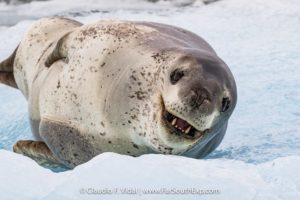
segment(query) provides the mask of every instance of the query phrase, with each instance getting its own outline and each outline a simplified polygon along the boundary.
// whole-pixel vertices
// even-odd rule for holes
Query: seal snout
[[[202,89],[198,90],[191,90],[187,97],[188,101],[187,99],[189,105],[193,108],[198,108],[205,102],[203,101],[208,101],[208,102],[210,101],[210,97],[209,94],[206,89]]]

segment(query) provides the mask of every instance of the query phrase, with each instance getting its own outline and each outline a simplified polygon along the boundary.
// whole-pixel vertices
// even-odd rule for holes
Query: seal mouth
[[[198,130],[193,126],[185,120],[167,111],[163,102],[163,99],[162,102],[162,120],[165,125],[165,126],[171,134],[175,134],[176,135],[184,138],[193,140],[197,139],[201,139],[208,131],[208,129],[203,131],[200,131]]]

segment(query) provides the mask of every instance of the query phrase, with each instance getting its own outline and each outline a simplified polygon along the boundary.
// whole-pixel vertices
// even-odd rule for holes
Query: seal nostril
[[[229,97],[224,97],[222,100],[222,110],[220,111],[225,112],[229,109],[231,101],[230,101]]]
[[[175,69],[170,75],[170,80],[173,85],[177,83],[184,75],[184,72],[183,71],[179,69]]]
[[[207,93],[203,88],[202,90],[196,91],[196,92],[192,90],[190,93],[189,98],[189,102],[190,106],[192,106],[194,108],[198,108],[203,104],[205,100],[208,100],[209,102],[209,98]]]
[[[193,107],[196,106],[197,98],[198,100],[198,96],[194,91],[190,91],[192,92],[188,95],[189,99],[189,105]]]

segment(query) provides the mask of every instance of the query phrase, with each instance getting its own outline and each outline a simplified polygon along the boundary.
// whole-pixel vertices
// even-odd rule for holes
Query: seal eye
[[[170,75],[170,80],[173,85],[177,83],[184,75],[184,71],[183,71],[179,69],[175,69]]]
[[[225,112],[229,109],[231,101],[230,101],[229,97],[224,97],[222,100],[222,110],[220,111]]]

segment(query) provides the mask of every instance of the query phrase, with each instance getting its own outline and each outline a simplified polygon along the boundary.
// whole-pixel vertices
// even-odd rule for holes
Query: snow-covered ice
[[[54,173],[41,167],[30,159],[10,152],[1,150],[0,153],[1,157],[5,162],[1,164],[1,170],[10,173],[0,173],[0,181],[5,180],[5,184],[1,183],[1,195],[5,194],[6,199],[62,199],[66,200],[70,199],[138,199],[142,198],[147,199],[239,199],[247,200],[254,199],[268,200],[285,199],[299,199],[300,173],[298,169],[300,162],[300,156],[292,156],[284,158],[279,158],[269,162],[257,165],[244,163],[240,161],[225,159],[198,160],[194,159],[175,156],[153,155],[147,155],[136,158],[110,153],[105,153],[78,167],[74,170],[61,173]],[[174,193],[186,190],[217,190],[218,194],[208,194],[204,195],[196,194],[182,194],[174,195]],[[164,189],[170,193],[160,194],[146,194],[153,189]],[[133,194],[122,193],[124,189],[135,189]],[[106,189],[112,190],[113,194],[98,194]]]
[[[130,199],[134,198],[181,199],[186,198],[193,199],[300,199],[300,107],[300,2],[296,0],[223,0],[206,6],[197,0],[193,6],[185,7],[172,6],[164,1],[154,5],[145,1],[127,0],[103,1],[105,0],[65,1],[54,0],[47,2],[36,2],[15,6],[7,6],[0,3],[0,61],[8,56],[13,50],[26,30],[35,19],[43,16],[56,15],[68,16],[85,23],[103,19],[145,20],[171,24],[191,30],[205,38],[230,67],[236,79],[238,90],[238,104],[229,124],[225,138],[216,151],[203,160],[197,160],[175,156],[147,155],[136,158],[110,153],[103,154],[71,171],[56,173],[41,167],[30,159],[10,152],[14,143],[18,140],[31,138],[27,115],[26,103],[20,92],[2,85],[0,87],[0,150],[0,177],[0,185],[1,199],[80,199],[121,198]],[[87,194],[90,189],[103,189],[134,188],[145,189],[174,188],[217,189],[221,193],[213,195],[146,195],[99,195]],[[17,13],[18,19],[12,19],[12,13]],[[21,21],[11,27],[6,26]],[[115,6],[112,2],[117,2]]]

